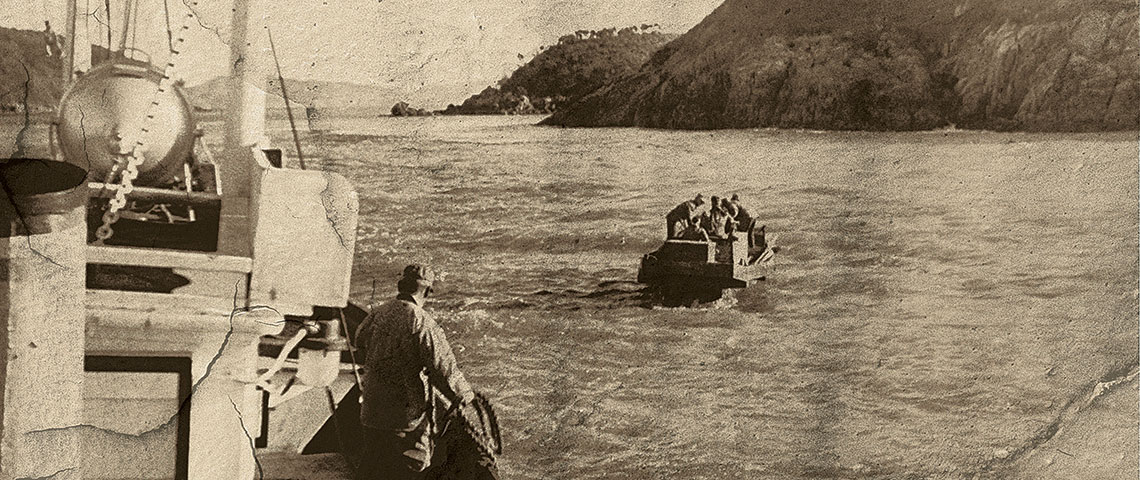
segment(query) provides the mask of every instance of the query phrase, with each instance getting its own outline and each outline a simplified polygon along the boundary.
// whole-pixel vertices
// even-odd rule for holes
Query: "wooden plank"
[[[197,269],[175,269],[174,273],[182,276],[189,280],[190,284],[174,289],[172,293],[186,295],[192,295],[219,298],[232,298],[236,291],[243,298],[248,287],[249,274],[242,272],[201,270]]]
[[[89,290],[86,294],[86,303],[88,310],[96,309],[113,310],[126,310],[148,312],[180,312],[186,315],[197,315],[228,316],[234,309],[233,297],[228,298],[193,295],[101,290]],[[239,292],[238,301],[238,307],[245,307],[244,292]]]
[[[99,264],[149,266],[147,267],[166,267],[178,269],[247,273],[251,272],[253,263],[252,259],[245,257],[149,248],[104,246],[87,246],[87,262]]]
[[[165,311],[146,311],[108,308],[88,307],[86,322],[89,336],[100,335],[100,331],[107,329],[115,329],[126,333],[128,337],[150,341],[172,343],[185,347],[197,341],[186,336],[208,337],[212,334],[230,334],[259,336],[279,334],[284,324],[284,318],[273,310],[263,309],[235,314],[231,322],[230,314],[172,313]],[[92,345],[89,339],[87,350],[88,354],[104,351],[113,352],[117,348],[108,348],[109,344],[128,339],[118,334],[115,338],[103,336],[101,342],[108,345]],[[187,332],[176,336],[161,338],[156,336],[156,332]]]

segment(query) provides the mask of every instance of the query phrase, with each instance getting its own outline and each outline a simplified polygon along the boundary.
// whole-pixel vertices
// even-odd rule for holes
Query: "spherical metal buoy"
[[[168,182],[182,172],[182,165],[193,151],[195,127],[189,103],[178,88],[171,88],[162,93],[157,90],[162,74],[151,66],[119,63],[107,63],[96,67],[77,79],[61,100],[58,121],[57,139],[65,161],[87,169],[90,181],[103,181],[123,156],[130,154],[144,126],[150,131],[142,137],[144,161],[139,167],[135,184],[155,186]],[[155,100],[154,119],[147,120],[148,109]]]

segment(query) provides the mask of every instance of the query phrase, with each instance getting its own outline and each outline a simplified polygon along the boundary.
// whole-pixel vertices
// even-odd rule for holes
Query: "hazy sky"
[[[462,100],[462,96],[481,90],[510,72],[537,53],[539,46],[555,43],[558,37],[575,30],[658,23],[664,32],[685,32],[709,13],[723,0],[268,0],[267,15],[286,76],[383,85],[415,103],[433,107]],[[186,59],[179,61],[179,72],[192,85],[223,73],[228,54],[223,39],[228,41],[230,0],[184,0],[198,11],[201,24],[190,30]],[[50,19],[58,32],[62,30],[65,0],[0,0],[0,26],[42,30],[44,18]],[[141,21],[136,46],[162,58],[166,50],[162,0],[138,0]],[[78,30],[89,33],[97,42],[106,44],[104,0],[79,0],[79,8],[91,13],[88,23],[80,20]],[[120,30],[122,0],[112,0],[111,24]],[[184,11],[183,0],[167,0],[177,29],[179,13]]]

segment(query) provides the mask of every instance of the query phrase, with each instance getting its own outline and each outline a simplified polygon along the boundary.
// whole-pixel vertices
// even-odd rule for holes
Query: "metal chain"
[[[112,227],[120,218],[120,211],[126,206],[127,196],[133,192],[133,181],[138,177],[138,167],[145,162],[144,140],[150,132],[150,127],[154,120],[160,97],[174,85],[173,74],[175,63],[185,41],[185,34],[190,28],[194,15],[191,10],[184,18],[177,38],[170,49],[170,54],[161,79],[152,100],[146,111],[147,115],[135,139],[130,153],[122,155],[106,178],[106,184],[115,190],[114,197],[109,201],[108,208],[102,216],[102,225],[95,231],[96,245],[101,245],[114,234]],[[122,171],[119,184],[112,187],[110,185],[116,171]]]

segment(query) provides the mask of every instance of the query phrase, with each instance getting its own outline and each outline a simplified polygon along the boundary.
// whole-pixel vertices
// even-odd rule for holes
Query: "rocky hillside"
[[[728,0],[692,30],[660,50],[633,75],[598,90],[546,120],[547,124],[570,126],[637,126],[690,129],[764,127],[827,129],[902,130],[934,128],[954,124],[962,128],[1061,131],[1136,129],[1140,120],[1140,62],[1136,3],[1119,0],[1069,1],[1064,0],[954,1],[915,0]]]
[[[610,28],[599,31],[580,31],[561,37],[556,45],[546,48],[507,78],[464,101],[462,105],[450,105],[443,114],[548,113],[624,76],[634,73],[653,53],[678,36],[651,31],[655,26],[645,25],[638,27]]]
[[[62,94],[61,64],[57,43],[52,41],[49,46],[49,36],[41,31],[29,31],[6,28],[0,28],[0,111],[23,111],[26,105],[29,112],[47,112],[53,110]]]

